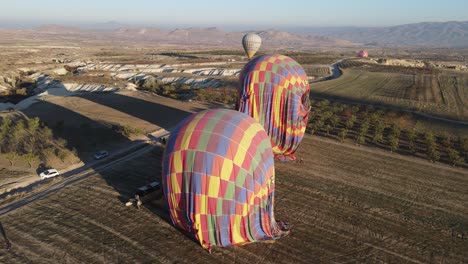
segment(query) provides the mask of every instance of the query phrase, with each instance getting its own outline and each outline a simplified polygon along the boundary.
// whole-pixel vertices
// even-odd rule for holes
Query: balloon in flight
[[[261,37],[257,34],[253,33],[248,33],[243,36],[242,43],[243,47],[248,58],[251,59],[259,49],[262,43]]]

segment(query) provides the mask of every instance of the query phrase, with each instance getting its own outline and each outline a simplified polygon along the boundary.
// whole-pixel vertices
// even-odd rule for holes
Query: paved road
[[[140,142],[144,146],[142,148],[135,151],[127,151],[130,149],[134,148],[135,146],[123,149],[112,156],[120,155],[126,151],[125,155],[108,163],[104,163],[101,165],[97,165],[98,163],[94,162],[62,174],[63,180],[53,185],[46,189],[31,195],[20,200],[2,207],[0,207],[0,215],[6,214],[28,204],[38,199],[40,199],[52,193],[54,193],[67,186],[96,174],[96,172],[103,171],[116,165],[144,154],[152,150],[158,143],[160,137],[170,132],[166,131],[168,130],[161,129],[147,136],[152,140]],[[37,186],[41,182],[37,182],[32,185]],[[111,155],[108,159],[112,158]]]

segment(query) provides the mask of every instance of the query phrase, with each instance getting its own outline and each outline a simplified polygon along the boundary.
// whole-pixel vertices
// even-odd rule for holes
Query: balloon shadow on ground
[[[24,113],[29,118],[39,117],[42,122],[46,123],[48,127],[52,129],[54,137],[63,139],[67,141],[67,146],[69,150],[77,149],[78,158],[89,168],[96,169],[110,161],[145,147],[154,148],[144,155],[151,159],[151,164],[158,164],[155,168],[145,171],[139,170],[139,174],[131,173],[123,175],[116,175],[109,170],[98,170],[100,174],[112,188],[118,192],[120,201],[125,202],[134,195],[137,188],[154,181],[161,181],[161,171],[160,166],[163,152],[162,147],[155,146],[143,140],[137,141],[132,141],[111,127],[113,125],[104,121],[96,121],[70,109],[45,101],[31,105]],[[80,94],[79,97],[104,105],[168,130],[175,126],[184,118],[192,113],[165,105],[119,94],[107,93],[105,94]],[[112,143],[116,143],[120,146],[135,145],[135,147],[115,157],[111,151],[109,158],[97,161],[92,157],[95,152]],[[68,177],[82,171],[82,167],[62,174],[61,177]],[[161,210],[155,210],[158,214],[167,220],[168,215],[163,214]],[[35,170],[40,173],[47,168],[43,165]],[[155,141],[159,138],[153,137],[147,139]],[[132,107],[138,105],[138,108]],[[144,111],[137,110],[144,109]]]

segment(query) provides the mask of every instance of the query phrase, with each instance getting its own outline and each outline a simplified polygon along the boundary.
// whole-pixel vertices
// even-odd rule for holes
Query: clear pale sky
[[[52,0],[0,0],[0,27],[2,23],[37,24],[53,23],[69,24],[98,23],[102,22],[115,21],[122,23],[140,25],[156,25],[160,24],[171,25],[179,24],[213,26],[234,25],[283,26],[385,26],[430,21],[468,21],[468,0],[318,0],[218,0],[166,0],[162,1],[154,0]]]

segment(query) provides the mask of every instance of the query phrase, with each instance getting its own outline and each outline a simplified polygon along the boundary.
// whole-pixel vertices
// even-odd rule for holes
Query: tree
[[[324,124],[324,123],[322,119],[318,119],[320,120],[317,120],[316,125],[316,130],[321,130],[323,128]]]
[[[407,131],[407,135],[409,142],[409,148],[410,152],[414,153],[416,152],[415,141],[417,136],[417,132],[415,128],[414,128]]]
[[[360,108],[358,105],[354,105],[353,107],[352,105],[352,110],[353,114],[355,114],[359,112]]]
[[[24,149],[24,143],[23,139],[25,135],[25,125],[24,120],[20,119],[16,121],[16,122],[12,128],[8,139],[8,152],[13,152],[20,153],[25,150]]]
[[[306,128],[306,132],[310,134],[311,135],[313,135],[315,133],[315,129],[314,125],[310,124],[308,124]]]
[[[375,143],[379,143],[383,141],[383,134],[385,127],[385,123],[383,121],[379,120],[376,125],[375,128],[374,132],[373,141]]]
[[[357,139],[358,144],[362,144],[365,143],[365,138],[367,134],[369,127],[369,119],[366,119],[361,125],[361,127],[360,127]]]
[[[346,127],[347,129],[351,129],[352,128],[354,124],[357,119],[357,118],[354,114],[352,115],[351,115],[348,119],[346,123]]]
[[[368,130],[370,125],[370,121],[369,119],[365,119],[363,123],[361,125],[359,132],[360,134],[367,135]]]
[[[395,134],[394,136],[393,134],[389,136],[389,140],[390,148],[391,152],[393,152],[397,150],[399,145],[399,139]]]
[[[330,102],[327,100],[322,100],[324,101],[319,101],[321,102],[317,103],[317,107],[320,108],[324,108],[328,106],[329,106]]]
[[[440,158],[440,154],[436,147],[435,143],[428,146],[427,154],[430,161],[435,162],[439,160]]]
[[[465,159],[467,159],[468,161],[468,137],[464,136],[466,137],[460,137],[459,140],[460,147],[465,157]]]
[[[399,138],[400,137],[401,131],[400,127],[395,123],[393,125],[392,123],[391,133],[397,137]]]
[[[40,126],[40,119],[37,117],[29,119],[28,118],[27,124],[28,122],[28,129],[30,132],[32,134],[36,133]]]
[[[338,116],[334,115],[329,119],[329,120],[332,127],[333,128],[335,128],[338,124],[340,120],[340,118]]]
[[[31,168],[32,166],[32,162],[39,160],[39,157],[36,155],[32,153],[28,153],[24,155],[23,156],[23,157],[28,163]]]
[[[461,163],[463,162],[463,160],[460,156],[457,150],[454,149],[450,147],[448,147],[447,150],[446,149],[450,161],[452,164],[452,166],[456,166]]]
[[[341,140],[341,142],[345,142],[344,141],[348,133],[348,129],[346,128],[342,128],[339,133],[339,137]]]
[[[5,154],[6,160],[7,158],[10,162],[11,166],[15,165],[14,164],[14,161],[18,158],[18,154],[15,152],[9,152]]]
[[[321,116],[320,118],[325,122],[327,121],[334,115],[333,112],[329,111],[325,111]]]
[[[432,132],[433,131],[426,131],[424,135],[425,141],[427,145],[430,145],[435,144],[435,138]]]
[[[151,92],[155,92],[159,89],[160,83],[160,81],[156,78],[153,76],[149,76],[151,77],[146,78],[143,83],[142,88]]]
[[[356,140],[359,145],[363,144],[365,141],[365,136],[360,134],[359,134]]]
[[[324,129],[327,135],[329,135],[329,133],[332,128],[332,126],[330,124],[326,124],[324,127]]]
[[[5,153],[3,152],[7,152],[8,137],[9,137],[11,127],[12,123],[12,120],[8,118],[4,118],[2,123],[0,127],[0,152]]]

